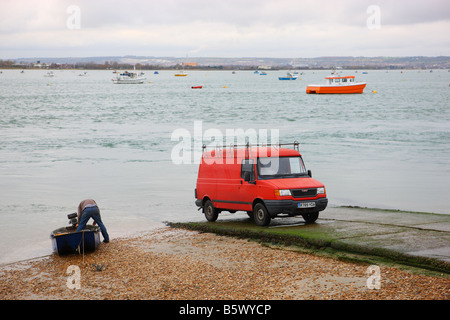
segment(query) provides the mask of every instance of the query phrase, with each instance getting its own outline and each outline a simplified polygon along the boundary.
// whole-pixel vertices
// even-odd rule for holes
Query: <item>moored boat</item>
[[[192,89],[200,89],[203,87],[200,85],[198,86],[191,86]]]
[[[174,76],[179,77],[188,76],[186,75],[188,74],[183,71],[177,73],[175,73]]]
[[[293,74],[294,73],[288,72],[287,71],[287,76],[285,77],[279,77],[279,80],[295,80],[299,77],[298,76]]]
[[[355,82],[355,76],[332,76],[328,77],[325,77],[327,83],[320,85],[308,85],[306,89],[306,93],[311,94],[347,94],[362,93],[367,83],[363,82]]]
[[[113,83],[118,84],[140,84],[144,83],[145,79],[142,74],[143,73],[139,74],[135,72],[130,72],[126,71],[122,73],[115,72],[116,76],[116,77],[112,79]]]

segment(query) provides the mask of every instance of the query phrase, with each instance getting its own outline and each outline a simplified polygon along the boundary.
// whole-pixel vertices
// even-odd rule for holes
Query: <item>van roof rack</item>
[[[299,151],[299,143],[296,139],[295,141],[291,143],[287,143],[267,144],[253,144],[247,143],[243,145],[233,144],[220,146],[220,145],[211,146],[208,147],[218,149],[223,148],[233,148],[244,147],[248,149],[248,148],[253,147],[276,147],[289,146],[293,146],[293,149]],[[202,147],[203,152],[208,148],[207,144],[203,144]]]

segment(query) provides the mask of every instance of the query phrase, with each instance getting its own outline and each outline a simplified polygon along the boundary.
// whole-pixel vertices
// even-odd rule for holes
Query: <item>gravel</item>
[[[39,299],[99,299],[116,300],[131,299],[172,300],[176,299],[203,300],[209,299],[220,300],[230,299],[241,300],[315,299],[366,300],[390,299],[413,300],[448,300],[450,296],[450,279],[448,275],[432,276],[417,274],[391,267],[379,266],[380,289],[370,289],[367,283],[368,279],[378,275],[368,273],[368,265],[345,262],[329,258],[287,250],[271,248],[252,241],[166,227],[127,238],[113,239],[107,244],[102,243],[95,252],[83,255],[59,256],[55,254],[39,259],[17,263],[0,267],[0,300]],[[75,282],[68,281],[75,277],[74,273],[67,273],[69,266],[77,266],[80,270],[80,289],[73,289]]]

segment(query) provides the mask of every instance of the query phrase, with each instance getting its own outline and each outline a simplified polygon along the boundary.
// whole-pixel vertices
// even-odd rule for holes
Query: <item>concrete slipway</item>
[[[311,224],[306,224],[301,216],[295,217],[273,219],[268,227],[259,227],[245,214],[236,214],[222,213],[216,222],[184,223],[179,224],[175,223],[169,225],[226,235],[251,238],[265,242],[277,242],[314,248],[331,248],[338,251],[383,257],[397,262],[439,270],[450,273],[450,214],[441,214],[412,212],[354,207],[329,207],[321,212],[317,221]]]
[[[407,212],[403,211],[345,207],[328,207],[325,211],[321,212],[316,223],[309,225],[302,224],[299,218],[299,226],[305,227],[315,234],[325,234],[331,238],[347,244],[356,244],[360,246],[387,249],[409,255],[437,259],[450,263],[450,215],[442,214]],[[289,218],[289,223],[283,223],[283,219],[273,219],[271,228],[286,228],[293,227],[294,218]]]

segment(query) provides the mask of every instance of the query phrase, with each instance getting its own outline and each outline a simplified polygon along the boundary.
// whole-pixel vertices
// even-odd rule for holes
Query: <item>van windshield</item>
[[[263,158],[258,158],[257,165],[257,171],[259,179],[273,179],[286,178],[299,177],[308,175],[301,157],[265,157]]]

